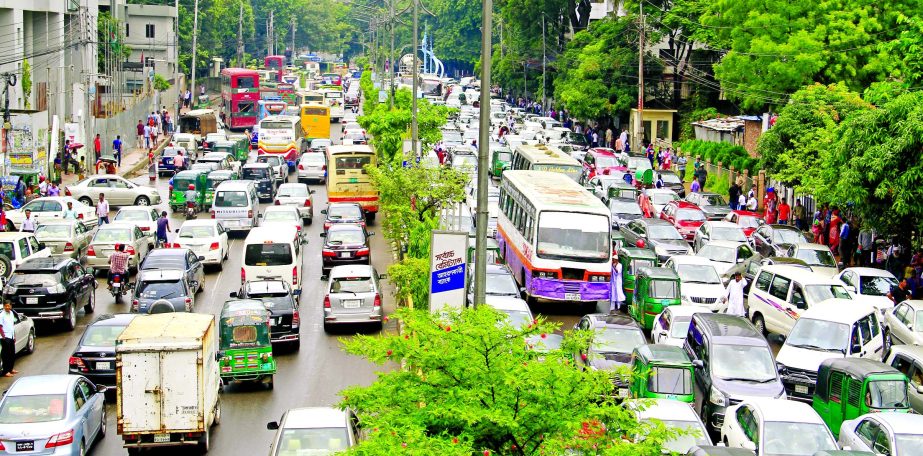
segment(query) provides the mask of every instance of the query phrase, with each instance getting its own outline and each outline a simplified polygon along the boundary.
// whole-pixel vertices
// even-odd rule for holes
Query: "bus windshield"
[[[539,258],[548,259],[567,260],[600,263],[609,261],[611,253],[610,236],[610,226],[608,217],[600,214],[590,214],[547,211],[541,213],[539,219],[536,251]]]

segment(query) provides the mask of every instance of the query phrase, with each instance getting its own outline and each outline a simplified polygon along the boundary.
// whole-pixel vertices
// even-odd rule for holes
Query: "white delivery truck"
[[[135,318],[118,338],[116,348],[117,428],[130,455],[139,454],[142,448],[188,445],[198,445],[202,452],[208,452],[211,426],[220,420],[220,389],[219,368],[216,360],[217,346],[217,335],[213,315],[189,313],[162,313]]]

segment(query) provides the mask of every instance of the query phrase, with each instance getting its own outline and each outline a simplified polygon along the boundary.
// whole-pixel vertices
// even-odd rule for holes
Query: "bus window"
[[[237,111],[242,114],[246,113],[248,114],[252,114],[256,112],[256,106],[255,102],[251,101],[239,101],[237,105]]]
[[[338,175],[343,170],[361,170],[363,174],[365,171],[364,166],[371,164],[371,157],[365,156],[354,156],[350,157],[336,157],[336,167]]]
[[[239,88],[254,88],[258,87],[257,82],[257,78],[249,77],[238,77],[236,87]]]

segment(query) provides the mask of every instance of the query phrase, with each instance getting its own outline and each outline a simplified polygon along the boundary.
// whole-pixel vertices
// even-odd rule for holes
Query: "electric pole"
[[[291,44],[292,63],[294,62],[295,54],[295,42],[296,26],[296,22],[294,17],[292,17],[291,20],[291,35],[292,35],[291,39],[292,45]]]
[[[480,98],[479,139],[478,167],[477,172],[477,198],[474,291],[475,305],[485,304],[486,278],[486,258],[488,211],[488,182],[490,123],[491,54],[492,22],[493,0],[483,0],[482,9],[481,83]]]
[[[412,152],[415,158],[420,153],[417,148],[418,146],[418,123],[417,119],[418,109],[418,83],[420,75],[418,73],[418,54],[419,50],[418,35],[418,7],[420,0],[413,0],[413,54],[411,74],[412,80],[412,111],[411,115],[412,123],[411,127],[412,139],[411,137]]]
[[[643,63],[644,53],[644,27],[643,2],[639,2],[639,43],[638,84],[638,113],[636,121],[636,131],[637,136],[635,140],[635,144],[636,150],[640,151],[642,146],[641,143],[644,137],[643,122],[644,96]]]
[[[237,51],[237,59],[236,66],[242,68],[244,67],[243,61],[244,57],[244,53],[243,32],[242,28],[243,18],[243,4],[241,1],[239,12],[239,24],[238,28]]]
[[[547,62],[546,55],[546,34],[545,25],[546,23],[544,13],[542,16],[542,44],[543,48],[542,77],[542,106],[543,116],[545,111],[547,111],[546,82],[546,66]]]
[[[390,50],[388,62],[390,78],[390,86],[389,91],[390,95],[389,100],[389,108],[393,110],[394,102],[395,88],[394,83],[395,73],[394,66],[395,68],[394,55],[394,43],[395,41],[394,30],[396,19],[394,12],[394,0],[389,0],[389,16],[390,24],[389,22],[390,36]]]
[[[269,40],[268,55],[275,55],[274,48],[274,11],[270,11],[268,38]]]
[[[196,92],[196,70],[197,48],[197,35],[198,13],[198,6],[199,0],[195,0],[194,7],[193,41],[192,46],[192,53],[191,76],[191,82],[190,87],[192,88],[192,92]]]

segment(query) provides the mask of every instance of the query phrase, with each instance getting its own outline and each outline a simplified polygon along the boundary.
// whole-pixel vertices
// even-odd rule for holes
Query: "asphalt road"
[[[265,423],[279,419],[284,411],[291,407],[335,405],[340,399],[338,392],[349,385],[372,383],[380,367],[345,353],[338,339],[364,330],[360,328],[347,328],[335,334],[325,334],[322,325],[322,304],[326,283],[320,280],[322,216],[319,211],[327,205],[325,185],[313,184],[316,222],[307,227],[309,238],[304,257],[306,286],[300,299],[301,329],[301,347],[299,352],[284,351],[277,356],[278,369],[274,390],[268,391],[258,387],[231,385],[222,394],[222,424],[213,428],[211,455],[254,455],[267,454],[273,431],[266,430]],[[130,299],[123,299],[123,304],[115,304],[105,287],[105,278],[99,278],[96,299],[97,305],[95,314],[79,316],[77,329],[70,333],[39,325],[35,353],[17,359],[16,368],[23,375],[67,373],[69,357],[87,325],[101,314],[128,312]],[[240,285],[239,273],[242,260],[243,235],[231,238],[231,253],[222,271],[206,269],[206,281],[204,291],[196,297],[196,312],[217,315],[230,291],[236,291]],[[98,456],[125,455],[121,438],[116,432],[116,412],[114,400],[107,405],[109,434],[93,447],[89,454]],[[380,234],[371,237],[372,263],[383,274],[393,259],[387,242]],[[385,282],[384,307],[387,315],[395,309],[389,282]],[[156,186],[166,202],[168,177],[157,179]],[[149,454],[198,454],[193,450],[179,451],[174,448]],[[171,225],[174,229],[182,225],[183,217],[171,215]],[[6,390],[14,379],[0,378],[0,391]],[[148,185],[148,177],[144,175],[132,180],[140,184]],[[331,127],[331,136],[338,139],[340,125]],[[385,325],[385,331],[396,331],[392,322]],[[291,173],[289,181],[296,182],[296,173]],[[157,208],[171,212],[164,204]],[[369,229],[375,231],[377,222]]]

